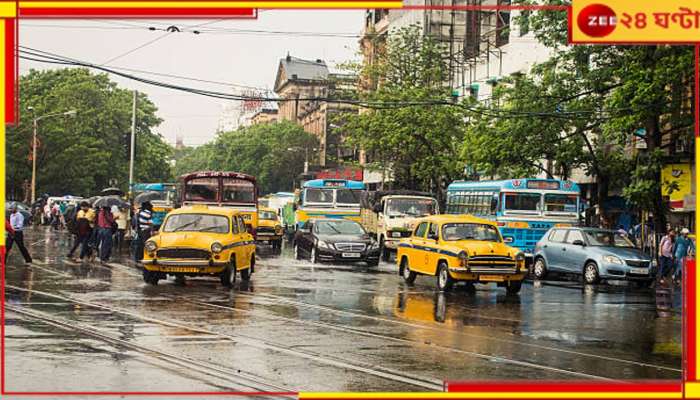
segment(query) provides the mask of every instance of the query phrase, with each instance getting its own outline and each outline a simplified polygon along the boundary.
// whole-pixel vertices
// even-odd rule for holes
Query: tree
[[[315,137],[305,131],[299,126],[287,121],[241,127],[233,131],[219,133],[215,140],[197,148],[177,160],[175,167],[177,175],[202,170],[227,170],[250,174],[256,177],[263,193],[292,190],[295,179],[303,172],[307,148],[311,155],[313,148],[318,145]]]
[[[343,129],[347,132],[349,142],[356,144],[369,154],[374,164],[389,171],[397,187],[428,190],[437,192],[439,202],[444,203],[444,190],[447,184],[461,175],[464,166],[460,159],[460,144],[464,137],[464,128],[467,112],[465,108],[448,106],[443,103],[451,97],[451,88],[446,86],[449,70],[445,48],[433,38],[423,35],[417,26],[410,26],[390,33],[386,43],[373,62],[355,67],[361,82],[370,83],[370,89],[360,93],[360,98],[371,106],[359,114],[348,117]],[[410,102],[423,102],[427,104],[396,107],[372,106],[384,103]]]
[[[20,78],[20,119],[16,127],[8,127],[6,144],[7,158],[7,197],[21,198],[23,182],[31,180],[32,166],[31,154],[32,140],[32,121],[34,117],[76,109],[78,114],[74,117],[53,117],[39,120],[37,160],[37,196],[42,193],[59,194],[91,195],[108,186],[110,179],[116,179],[122,189],[127,190],[130,135],[132,112],[132,92],[118,87],[106,74],[91,74],[88,69],[73,68],[42,71],[33,70]],[[145,94],[139,93],[137,111],[135,177],[139,181],[168,181],[171,177],[168,160],[172,150],[161,136],[151,130],[162,121],[155,115],[157,109]],[[27,107],[33,107],[33,112],[27,111]]]

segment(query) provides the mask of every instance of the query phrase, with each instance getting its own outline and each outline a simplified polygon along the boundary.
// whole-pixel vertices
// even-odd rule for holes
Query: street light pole
[[[129,197],[131,200],[132,194],[134,171],[135,145],[136,114],[136,109],[137,91],[135,90],[133,91],[132,112],[132,124],[131,128],[130,149],[129,179]]]
[[[78,112],[75,110],[70,110],[65,112],[59,113],[47,114],[33,119],[33,130],[32,153],[32,170],[31,193],[31,203],[33,204],[36,200],[36,171],[37,149],[38,123],[41,119],[57,116],[75,116]],[[33,111],[33,108],[27,108],[31,111]]]

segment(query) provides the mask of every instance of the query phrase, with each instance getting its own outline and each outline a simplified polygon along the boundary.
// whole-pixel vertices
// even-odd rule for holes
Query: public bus
[[[580,221],[580,189],[575,182],[551,179],[513,179],[493,181],[456,181],[448,186],[446,213],[451,214],[470,214],[495,220],[506,243],[523,251],[531,263],[535,245],[552,226],[577,226]]]
[[[304,182],[296,203],[295,216],[295,229],[303,227],[307,220],[313,218],[344,218],[360,222],[360,193],[366,189],[363,182],[341,179],[317,179]]]
[[[198,204],[233,208],[241,212],[249,230],[254,234],[258,224],[258,187],[255,177],[243,173],[223,171],[203,171],[183,175],[179,177],[177,187],[178,206],[194,205]]]
[[[153,213],[152,217],[153,224],[156,228],[160,226],[164,219],[165,215],[173,209],[175,205],[175,183],[135,183],[132,188],[133,199],[136,200],[139,196],[141,194],[148,192],[154,192],[161,195],[156,199],[149,195],[149,200],[153,206]],[[135,206],[135,208],[141,207],[137,200]]]

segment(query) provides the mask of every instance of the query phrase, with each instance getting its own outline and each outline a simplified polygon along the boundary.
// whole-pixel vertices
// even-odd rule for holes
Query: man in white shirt
[[[10,225],[13,231],[14,232],[7,232],[5,259],[5,263],[7,263],[7,258],[14,243],[16,243],[25,260],[26,263],[31,263],[32,259],[24,244],[23,238],[24,218],[22,214],[18,210],[16,206],[11,206]]]

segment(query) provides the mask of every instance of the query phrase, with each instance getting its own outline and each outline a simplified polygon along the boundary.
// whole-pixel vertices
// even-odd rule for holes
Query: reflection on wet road
[[[251,283],[238,282],[232,291],[222,287],[218,279],[196,278],[181,286],[169,279],[154,287],[143,283],[139,268],[123,256],[106,265],[74,263],[65,259],[70,236],[37,228],[26,232],[36,264],[25,267],[14,253],[6,269],[6,379],[8,391],[350,391],[419,391],[442,390],[444,380],[583,379],[681,379],[681,317],[656,318],[653,291],[622,286],[584,286],[576,282],[559,281],[527,283],[516,297],[492,286],[478,286],[475,293],[459,287],[449,294],[437,293],[433,278],[419,277],[412,287],[401,281],[393,264],[381,264],[377,269],[359,265],[316,265],[294,260],[289,249],[276,256],[267,246],[259,248],[260,259]]]

